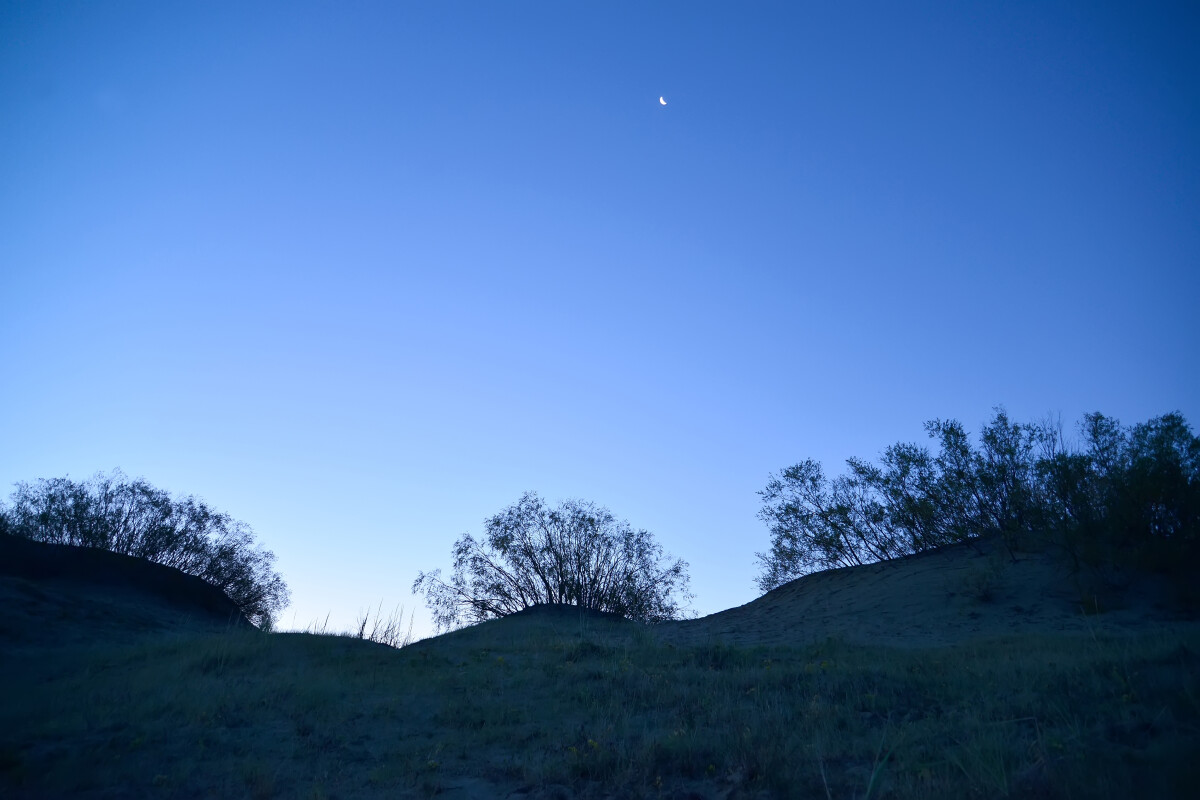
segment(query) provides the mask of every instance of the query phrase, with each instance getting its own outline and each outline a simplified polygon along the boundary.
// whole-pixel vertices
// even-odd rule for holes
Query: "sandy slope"
[[[1147,625],[1184,620],[1183,615],[1172,608],[1166,587],[1152,578],[1123,576],[1115,588],[1089,574],[1073,574],[1068,561],[1051,553],[1018,553],[1015,559],[997,545],[981,542],[973,546],[957,545],[888,562],[824,571],[796,579],[747,604],[695,620],[666,624],[658,631],[665,640],[676,643],[723,642],[733,645],[776,645],[805,643],[835,637],[849,642],[910,646],[938,645],[1006,634],[1144,630]],[[1084,613],[1085,607],[1097,605],[1103,613]]]
[[[869,678],[893,689],[884,711],[840,711],[819,703],[820,691],[842,697],[862,670],[861,655],[811,679],[799,657],[759,669],[757,656],[718,670],[709,650],[676,650],[653,643],[760,645],[798,644],[827,638],[905,647],[952,644],[995,635],[1130,630],[1170,624],[1197,626],[1171,610],[1164,588],[1144,578],[1100,597],[1105,613],[1082,614],[1080,600],[1090,582],[1072,579],[1064,561],[1045,554],[1023,554],[1015,561],[995,547],[953,547],[888,563],[823,572],[798,579],[746,605],[701,619],[646,628],[618,618],[564,607],[541,607],[416,643],[398,652],[363,641],[303,634],[186,637],[172,644],[173,635],[228,627],[230,601],[217,590],[181,572],[99,551],[58,552],[0,539],[0,677],[29,703],[1,705],[0,795],[28,798],[54,796],[58,786],[75,787],[80,796],[229,796],[520,798],[623,797],[601,783],[621,775],[620,767],[605,767],[599,784],[570,771],[544,773],[574,784],[539,783],[539,765],[587,755],[591,736],[626,735],[634,763],[675,764],[662,791],[647,789],[644,797],[755,800],[767,797],[739,767],[707,775],[662,748],[689,725],[706,732],[694,746],[697,760],[715,748],[738,748],[742,731],[761,725],[785,735],[804,719],[811,732],[840,737],[841,754],[827,759],[808,751],[808,734],[789,740],[790,752],[828,769],[836,797],[862,796],[894,711],[921,752],[933,752],[980,730],[944,720],[973,719],[953,692],[893,667]],[[1122,679],[1139,682],[1131,698],[1163,696],[1162,684],[1194,677],[1195,648],[1180,646],[1166,658],[1141,662]],[[1113,710],[1093,703],[1116,724],[1144,712],[1138,736],[1156,736],[1154,747],[1171,748],[1192,717],[1174,723],[1154,699]],[[984,691],[1007,736],[1022,737],[1024,694]],[[1191,762],[1094,731],[1091,740],[1168,765]],[[921,696],[947,690],[948,716],[918,712]],[[1033,691],[1049,691],[1064,674],[1042,664]],[[1042,772],[1013,774],[1014,786],[1039,786]],[[128,642],[136,646],[89,651],[64,648]],[[902,662],[926,659],[919,653],[893,653]],[[142,637],[167,634],[147,649]],[[59,780],[61,774],[83,774],[85,781]],[[1062,726],[1046,740],[1064,740]],[[154,687],[143,696],[129,686]]]
[[[46,544],[0,534],[0,618],[0,644],[6,649],[28,646],[91,644],[169,631],[188,632],[250,626],[236,605],[220,589],[177,569],[102,550]]]
[[[1073,574],[1068,561],[1050,552],[1009,554],[999,545],[984,542],[958,545],[889,562],[818,572],[792,581],[743,606],[698,619],[655,626],[653,632],[667,642],[679,644],[722,642],[732,645],[798,645],[833,637],[857,643],[920,647],[1009,634],[1144,630],[1148,625],[1186,621],[1186,617],[1172,608],[1166,588],[1151,578],[1122,578],[1123,587],[1115,589],[1087,573]],[[208,629],[249,624],[221,591],[178,570],[99,550],[60,547],[0,535],[0,641],[8,646],[62,644],[135,636],[155,631]],[[576,610],[534,610],[538,625],[588,629],[593,637],[617,623],[597,615],[581,618]],[[507,638],[507,626],[487,623],[431,641],[473,647],[494,637]]]

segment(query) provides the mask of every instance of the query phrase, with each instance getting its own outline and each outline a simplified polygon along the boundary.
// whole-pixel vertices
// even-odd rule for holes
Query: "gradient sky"
[[[282,626],[347,628],[366,607],[405,605],[426,635],[430,616],[409,590],[418,570],[449,566],[452,541],[533,489],[552,502],[574,496],[604,504],[690,563],[696,610],[704,615],[754,599],[754,554],[770,545],[757,498],[770,473],[811,456],[837,474],[847,456],[873,457],[894,441],[924,441],[923,420],[955,417],[974,430],[1001,404],[1019,421],[1098,410],[1132,424],[1175,409],[1200,421],[1200,32],[1195,3],[254,3],[2,2],[0,6],[0,484],[121,468],[171,492],[195,494],[253,527],[294,592]]]

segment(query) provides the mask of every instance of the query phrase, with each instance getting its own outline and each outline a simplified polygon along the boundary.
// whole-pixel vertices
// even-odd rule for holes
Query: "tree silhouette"
[[[957,420],[936,420],[926,423],[926,431],[939,445],[936,453],[915,444],[900,443],[887,448],[878,465],[852,457],[846,474],[829,480],[818,463],[809,459],[769,477],[759,516],[770,526],[771,550],[757,554],[761,570],[755,581],[764,592],[814,570],[869,563],[987,536],[999,537],[1011,553],[1026,543],[1061,545],[1077,563],[1151,567],[1183,579],[1200,559],[1200,444],[1180,413],[1168,414],[1129,428],[1099,413],[1086,415],[1080,427],[1084,446],[1068,449],[1060,429],[1052,423],[1014,424],[1002,409],[996,409],[992,420],[982,428],[977,447]]]
[[[273,570],[275,556],[255,543],[253,532],[247,525],[217,511],[192,495],[176,499],[140,478],[131,480],[118,470],[109,475],[98,474],[88,481],[80,482],[64,477],[17,484],[9,509],[0,509],[0,531],[43,542],[105,549],[170,566],[199,577],[225,591],[252,623],[262,626],[287,605],[289,592],[281,576]]]
[[[525,493],[518,502],[487,520],[481,540],[465,534],[454,544],[452,575],[443,581],[440,570],[419,573],[412,591],[423,593],[439,630],[502,616],[539,604],[564,604],[617,614],[630,619],[653,623],[681,616],[681,601],[689,600],[687,566],[683,560],[670,561],[648,531],[632,529],[627,522],[618,522],[609,510],[588,502],[570,500],[550,509],[535,493]]]

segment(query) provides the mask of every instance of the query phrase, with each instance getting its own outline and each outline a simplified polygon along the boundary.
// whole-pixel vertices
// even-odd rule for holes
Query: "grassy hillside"
[[[503,797],[777,797],[1067,797],[1190,796],[1200,733],[1200,636],[1188,629],[1119,637],[1020,637],[967,645],[904,649],[826,643],[801,647],[670,646],[630,623],[537,613],[494,622],[398,650],[342,637],[233,631],[222,634],[154,636],[126,645],[5,653],[0,669],[8,697],[0,713],[0,790],[7,797]]]
[[[87,646],[97,642],[127,641],[152,633],[209,631],[251,626],[237,606],[220,589],[175,568],[99,549],[42,543],[0,533],[0,645],[6,650],[50,646],[58,649],[71,644]]]
[[[982,551],[948,550],[923,558],[809,576],[742,607],[700,620],[650,628],[607,616],[543,607],[396,649],[360,639],[299,633],[267,634],[186,604],[160,573],[141,586],[136,569],[113,581],[93,572],[17,575],[12,561],[0,573],[7,620],[0,628],[0,797],[231,797],[660,798],[1192,797],[1200,745],[1200,631],[1195,622],[1158,615],[1152,593],[1125,591],[1121,610],[1087,614],[1036,582],[1049,574],[1039,559],[998,564]],[[885,627],[894,637],[871,642]]]
[[[1035,635],[1089,636],[1095,633],[1137,633],[1172,622],[1196,619],[1196,608],[1174,583],[1161,575],[1128,569],[1076,567],[1060,549],[1011,551],[995,538],[945,546],[892,560],[813,573],[780,586],[749,603],[696,620],[669,623],[661,628],[662,637],[677,644],[717,641],[740,645],[813,643],[831,637],[858,644],[886,644],[901,647],[927,647],[990,638]]]

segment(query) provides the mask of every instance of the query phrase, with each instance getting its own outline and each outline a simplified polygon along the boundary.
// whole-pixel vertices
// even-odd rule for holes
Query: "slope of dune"
[[[984,541],[955,545],[887,562],[822,571],[798,578],[745,605],[701,618],[661,625],[658,634],[672,643],[720,642],[744,646],[805,644],[831,637],[854,643],[922,647],[1014,634],[1038,634],[1139,631],[1156,624],[1188,623],[1188,615],[1176,606],[1165,583],[1154,576],[1129,574],[1100,576],[1085,570],[1076,572],[1066,558],[1051,551],[1008,553],[999,543]]]
[[[1011,560],[995,548],[950,548],[897,562],[807,575],[749,604],[701,619],[652,627],[572,607],[541,606],[395,649],[348,637],[294,633],[265,635],[237,620],[228,597],[177,571],[107,553],[0,540],[0,681],[10,690],[0,708],[0,797],[234,797],[456,798],[765,800],[776,797],[1046,797],[1191,797],[1199,734],[1200,630],[1182,626],[1151,580],[1130,581],[1125,591],[1103,594],[1104,613],[1082,614],[1079,583],[1044,554]],[[995,640],[951,649],[939,646],[989,636]]]
[[[84,645],[132,638],[151,633],[172,631],[187,632],[251,626],[240,610],[225,593],[201,579],[174,568],[103,550],[42,543],[0,534],[0,623],[0,642],[7,648],[35,645]]]

